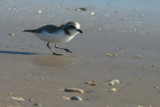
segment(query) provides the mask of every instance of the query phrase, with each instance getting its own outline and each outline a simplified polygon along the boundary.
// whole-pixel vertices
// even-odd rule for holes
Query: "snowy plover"
[[[58,54],[54,52],[54,51],[49,45],[50,41],[51,42],[55,43],[55,48],[62,49],[66,51],[68,53],[72,53],[69,49],[65,48],[58,47],[56,44],[59,43],[64,43],[68,42],[73,39],[75,35],[77,35],[80,31],[80,33],[84,33],[80,30],[80,24],[77,22],[69,22],[65,24],[60,26],[54,25],[46,25],[41,27],[37,29],[31,29],[22,31],[25,32],[30,32],[32,33],[42,40],[47,42],[47,47],[52,51],[54,55],[61,55],[63,54]]]

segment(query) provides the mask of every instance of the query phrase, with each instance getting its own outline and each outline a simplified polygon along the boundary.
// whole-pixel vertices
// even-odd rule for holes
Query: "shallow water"
[[[4,3],[0,8],[0,12],[1,18],[0,20],[1,24],[0,28],[1,34],[1,50],[7,50],[7,48],[12,50],[27,51],[34,51],[42,53],[46,50],[48,54],[48,50],[44,48],[44,43],[35,38],[32,34],[26,33],[22,33],[23,29],[36,28],[42,26],[42,25],[51,23],[60,24],[66,23],[68,21],[78,21],[81,25],[81,29],[84,30],[84,33],[75,37],[71,42],[64,45],[72,50],[77,53],[87,55],[102,55],[107,51],[111,51],[116,50],[120,48],[126,48],[129,50],[130,48],[137,49],[148,48],[154,51],[159,52],[158,46],[159,44],[160,23],[159,8],[160,1],[154,0],[129,0],[115,0],[117,1],[106,0],[96,1],[98,0],[87,1],[77,0],[73,2],[72,0],[64,1],[56,1],[48,0],[47,2],[43,0],[34,1],[32,0],[18,1],[20,0],[11,0],[6,2],[0,1]],[[78,12],[74,9],[79,7],[85,7],[89,10]],[[15,37],[10,37],[6,35],[11,32],[16,33]],[[38,10],[42,10],[42,14],[38,14]],[[90,15],[91,11],[95,13],[95,15]]]

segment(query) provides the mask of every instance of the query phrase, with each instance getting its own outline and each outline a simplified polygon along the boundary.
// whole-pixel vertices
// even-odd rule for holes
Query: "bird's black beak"
[[[79,29],[76,30],[79,31],[81,33],[83,33],[83,31]]]

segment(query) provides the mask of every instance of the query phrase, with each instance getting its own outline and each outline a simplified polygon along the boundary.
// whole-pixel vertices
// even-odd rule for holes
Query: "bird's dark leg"
[[[51,50],[54,55],[61,55],[63,54],[59,54],[55,53],[53,49],[49,46],[49,41],[47,44],[47,47]]]
[[[62,49],[66,51],[68,53],[72,53],[69,49],[65,48],[58,47],[55,43],[55,48]]]

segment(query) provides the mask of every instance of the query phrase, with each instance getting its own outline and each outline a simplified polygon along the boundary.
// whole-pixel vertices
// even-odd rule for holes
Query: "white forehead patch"
[[[80,29],[80,24],[79,23],[75,23],[76,28],[79,29]]]

